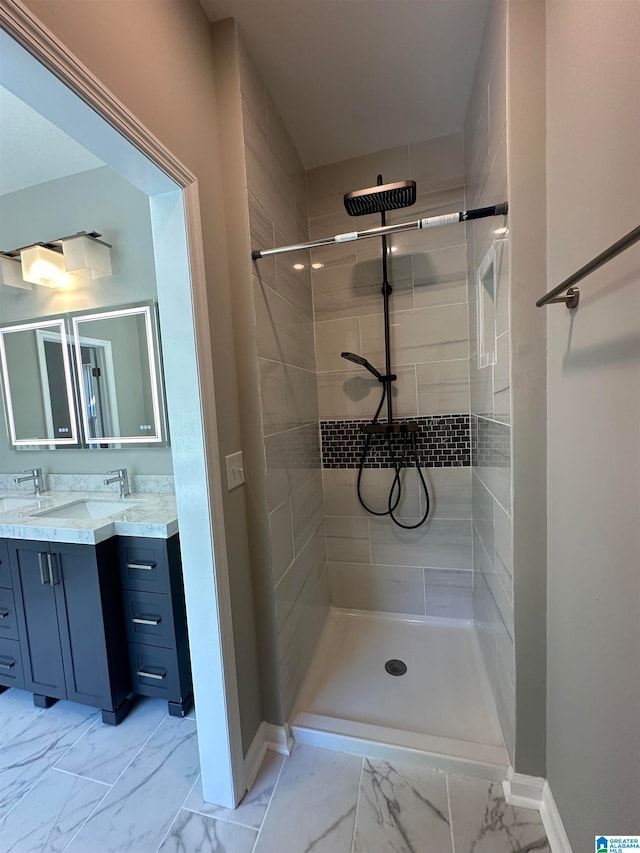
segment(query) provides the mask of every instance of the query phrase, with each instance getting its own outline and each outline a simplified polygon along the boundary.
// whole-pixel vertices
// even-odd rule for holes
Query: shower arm
[[[345,233],[312,241],[269,249],[253,250],[251,254],[254,261],[264,257],[318,247],[364,239],[379,237],[385,237],[390,234],[441,226],[488,217],[506,215],[508,211],[508,204],[506,202],[492,206],[429,217],[398,224]]]

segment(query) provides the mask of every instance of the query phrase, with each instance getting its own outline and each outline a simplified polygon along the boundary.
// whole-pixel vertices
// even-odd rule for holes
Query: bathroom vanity
[[[125,501],[107,500],[104,495],[54,492],[29,502],[34,505],[0,513],[0,691],[13,685],[33,692],[35,704],[45,708],[61,697],[102,709],[103,722],[116,725],[127,715],[134,694],[164,697],[171,715],[182,716],[192,707],[192,693],[185,608],[174,496],[168,495],[136,495]]]

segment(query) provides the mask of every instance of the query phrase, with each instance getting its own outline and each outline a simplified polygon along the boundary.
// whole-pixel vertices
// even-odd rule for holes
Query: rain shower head
[[[365,359],[361,356],[350,352],[342,352],[341,357],[363,367],[375,376],[379,381],[383,380],[382,374]]]
[[[344,195],[344,202],[348,215],[355,216],[384,212],[409,206],[416,202],[416,184],[414,180],[403,181],[385,184],[350,192]]]

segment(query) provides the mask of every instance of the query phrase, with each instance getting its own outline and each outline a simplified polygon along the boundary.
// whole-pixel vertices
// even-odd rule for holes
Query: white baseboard
[[[563,823],[548,782],[544,782],[543,797],[540,812],[541,818],[548,838],[552,853],[572,853],[571,846],[564,827]]]
[[[290,755],[293,747],[293,740],[288,725],[278,726],[262,721],[251,744],[244,761],[244,769],[246,790],[251,790],[268,749],[282,754]]]
[[[559,812],[556,805],[548,782],[544,779],[515,773],[511,767],[507,774],[507,779],[502,783],[507,803],[511,805],[537,810],[540,815],[552,853],[573,853]]]

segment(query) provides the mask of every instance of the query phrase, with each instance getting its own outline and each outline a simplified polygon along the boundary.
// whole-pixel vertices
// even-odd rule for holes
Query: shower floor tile
[[[503,766],[509,764],[493,699],[473,626],[468,622],[449,620],[415,620],[375,613],[333,609],[329,616],[290,720],[298,740],[301,736],[296,727],[313,728],[350,737],[361,738]],[[393,658],[403,661],[407,668],[405,675],[391,675],[385,669],[385,663]]]

